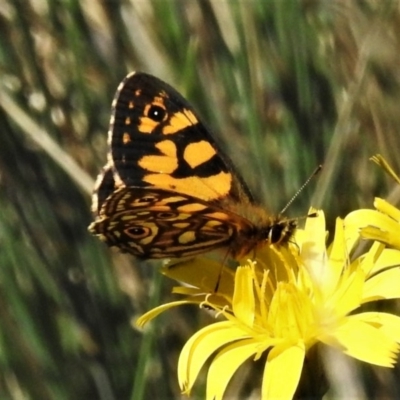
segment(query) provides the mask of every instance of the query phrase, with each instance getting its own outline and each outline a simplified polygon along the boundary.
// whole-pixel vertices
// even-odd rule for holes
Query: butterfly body
[[[240,258],[264,244],[287,243],[295,228],[296,222],[280,216],[272,216],[255,202],[243,180],[235,170],[229,158],[225,156],[201,120],[186,100],[168,84],[150,75],[139,73],[128,75],[120,85],[114,99],[109,134],[110,151],[107,165],[98,179],[92,207],[97,217],[88,229],[111,246],[116,246],[141,258],[156,258],[179,257],[197,255],[216,248],[227,247],[234,258]]]

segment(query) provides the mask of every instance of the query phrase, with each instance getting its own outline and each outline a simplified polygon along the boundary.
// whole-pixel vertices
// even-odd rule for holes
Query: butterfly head
[[[287,243],[293,234],[297,226],[297,219],[279,219],[278,221],[265,229],[264,234],[266,237],[265,239],[268,244],[282,244]]]
[[[265,220],[258,223],[254,223],[251,230],[239,231],[238,235],[232,243],[231,252],[235,259],[239,259],[247,255],[250,255],[258,249],[268,245],[283,245],[289,242],[295,231],[297,226],[297,219],[289,219],[279,215],[273,217],[265,215]]]

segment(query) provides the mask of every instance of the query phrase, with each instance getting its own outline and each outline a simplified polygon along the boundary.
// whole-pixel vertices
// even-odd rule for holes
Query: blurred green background
[[[290,216],[304,216],[311,204],[325,209],[330,227],[336,218],[358,207],[371,207],[375,195],[399,200],[397,186],[368,160],[378,151],[400,172],[400,72],[400,1],[344,0],[135,0],[0,0],[0,399],[100,399],[180,399],[176,376],[177,357],[185,340],[211,317],[193,307],[164,314],[143,332],[135,329],[130,322],[153,305],[169,300],[172,283],[160,278],[154,263],[142,262],[110,250],[86,232],[91,219],[90,198],[94,179],[106,160],[109,107],[118,84],[129,71],[140,70],[156,75],[180,90],[203,116],[252,189],[269,210],[277,214],[320,162],[325,166],[321,172],[287,211]],[[399,396],[399,372],[356,365],[350,383],[332,380],[328,398],[346,398],[355,392],[359,398],[394,398]],[[232,384],[226,398],[249,398],[257,393],[260,382],[243,370]],[[201,398],[204,390],[200,381],[193,398]]]

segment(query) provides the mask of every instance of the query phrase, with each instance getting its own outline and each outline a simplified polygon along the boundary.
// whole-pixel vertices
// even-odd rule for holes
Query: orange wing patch
[[[164,189],[171,190],[207,201],[212,201],[227,196],[231,188],[232,176],[230,172],[221,172],[217,174],[209,177],[204,177],[200,178],[195,176],[184,178],[174,178],[167,174],[149,174],[144,176],[143,180],[153,186]]]
[[[180,212],[187,213],[192,213],[202,211],[207,207],[203,204],[197,203],[190,203],[179,207],[176,209]]]
[[[138,163],[140,167],[150,172],[163,173],[172,173],[176,170],[178,166],[177,151],[176,146],[173,142],[169,140],[165,140],[160,142],[155,145],[164,155],[154,155],[144,156],[140,159]]]
[[[125,145],[131,142],[131,139],[130,134],[125,132],[123,135],[122,141]]]
[[[185,244],[193,242],[196,240],[196,234],[195,232],[191,230],[192,231],[186,231],[179,236],[178,238],[178,242],[181,244]]]
[[[215,155],[216,155],[216,151],[214,147],[208,142],[203,140],[199,142],[188,144],[184,151],[184,158],[187,163],[193,168],[194,168],[208,161]]]
[[[192,111],[185,109],[181,112],[177,112],[172,115],[168,124],[164,126],[163,130],[163,134],[175,134],[180,132],[181,130],[197,124],[199,122],[195,116]]]

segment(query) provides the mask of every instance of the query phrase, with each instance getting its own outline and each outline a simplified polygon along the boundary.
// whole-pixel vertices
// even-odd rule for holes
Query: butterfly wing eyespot
[[[289,220],[271,216],[255,204],[250,192],[240,175],[236,172],[230,159],[224,154],[203,122],[187,101],[174,89],[163,81],[145,73],[132,73],[121,82],[114,99],[109,132],[109,148],[108,162],[96,184],[92,208],[96,218],[89,228],[90,232],[98,236],[110,246],[114,246],[142,258],[165,258],[197,255],[227,245],[233,257],[243,256],[263,244],[282,244],[288,241],[296,226]]]
[[[151,230],[147,227],[138,226],[134,226],[132,227],[131,227],[125,231],[127,235],[136,240],[141,239],[150,235],[151,234]]]
[[[178,213],[174,212],[161,212],[156,215],[157,220],[158,219],[173,219],[178,217],[179,215]]]
[[[151,105],[151,106],[145,109],[145,115],[152,119],[153,121],[157,122],[161,122],[167,119],[167,113],[165,109],[165,108],[158,105]]]

